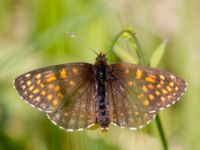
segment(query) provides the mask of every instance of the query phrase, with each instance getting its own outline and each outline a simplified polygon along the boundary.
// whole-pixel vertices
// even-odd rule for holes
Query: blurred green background
[[[87,130],[82,132],[70,133],[65,132],[52,124],[47,118],[45,114],[37,110],[32,108],[21,100],[12,85],[12,80],[19,75],[25,72],[44,66],[55,64],[80,61],[93,63],[95,60],[95,54],[73,39],[66,35],[66,32],[72,32],[76,34],[98,52],[107,50],[115,35],[127,25],[134,29],[142,46],[145,59],[149,60],[153,52],[164,39],[168,39],[168,44],[161,62],[158,67],[164,69],[171,71],[185,79],[188,83],[188,89],[186,93],[177,104],[160,112],[160,114],[169,145],[169,148],[173,150],[196,150],[200,149],[200,118],[200,70],[198,66],[200,62],[200,52],[199,48],[200,38],[200,20],[199,16],[200,2],[197,0],[184,1],[164,0],[111,0],[107,1],[103,0],[18,0],[0,0],[0,150],[18,149],[31,150],[115,150],[140,150],[153,149],[158,150],[162,149],[161,143],[156,126],[154,121],[147,127],[139,131],[131,131],[114,127],[111,127],[108,134],[104,135],[98,130]],[[114,53],[109,54],[110,63],[119,60]],[[125,50],[126,46],[121,45]]]

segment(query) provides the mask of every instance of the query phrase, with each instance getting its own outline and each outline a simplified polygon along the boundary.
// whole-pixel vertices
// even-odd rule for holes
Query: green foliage
[[[118,46],[115,46],[114,51],[119,58],[124,62],[128,63],[132,63],[137,64],[138,63],[134,57],[133,58],[132,54],[129,53],[129,52],[122,48]]]
[[[166,49],[166,45],[167,43],[165,40],[164,42],[160,44],[160,45],[155,51],[151,57],[149,63],[150,66],[153,67],[157,67],[162,58],[162,56],[163,56]]]

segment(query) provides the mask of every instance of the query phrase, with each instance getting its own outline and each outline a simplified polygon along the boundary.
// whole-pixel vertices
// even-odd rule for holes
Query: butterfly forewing
[[[76,90],[74,94],[70,97],[69,98],[71,103],[65,103],[63,107],[60,110],[53,113],[49,113],[48,116],[51,121],[60,127],[68,131],[81,130],[90,126],[95,123],[96,119],[95,108],[95,85],[93,81],[87,80],[80,88]]]
[[[43,111],[48,112],[52,112],[56,110],[66,103],[70,103],[70,98],[75,92],[75,91],[81,87],[84,87],[84,83],[89,77],[89,73],[92,68],[92,65],[85,63],[72,63],[70,64],[66,64],[47,67],[35,70],[24,74],[18,77],[14,82],[15,87],[23,99],[27,102],[33,106],[38,108]]]
[[[174,103],[184,94],[186,87],[186,83],[180,78],[170,73],[156,69],[142,66],[138,65],[128,64],[113,64],[112,66],[111,64],[113,78],[114,77],[116,80],[112,82],[118,82],[118,91],[122,93],[124,95],[126,102],[131,104],[135,111],[154,112],[155,112],[169,106]]]

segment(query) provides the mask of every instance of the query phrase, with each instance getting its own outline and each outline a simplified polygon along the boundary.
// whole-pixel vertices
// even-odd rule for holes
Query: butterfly
[[[97,55],[95,64],[83,63],[70,63],[40,68],[21,75],[14,80],[14,86],[23,100],[32,106],[46,113],[50,120],[61,128],[67,131],[79,131],[93,126],[97,124],[100,126],[102,131],[107,131],[110,124],[123,128],[135,129],[140,128],[149,123],[155,116],[158,111],[170,106],[179,100],[186,90],[186,82],[182,79],[171,73],[153,68],[140,65],[124,63],[108,64],[107,59],[105,54],[101,53]]]

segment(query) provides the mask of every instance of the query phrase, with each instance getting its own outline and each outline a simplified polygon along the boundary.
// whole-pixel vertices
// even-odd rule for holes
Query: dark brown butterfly
[[[84,63],[71,63],[47,67],[35,70],[24,74],[16,78],[14,85],[22,98],[32,106],[37,108],[42,111],[46,112],[49,119],[58,126],[68,131],[82,130],[90,127],[95,124],[99,124],[104,132],[107,130],[110,123],[120,127],[125,127],[131,129],[141,128],[155,117],[156,112],[175,103],[184,93],[186,89],[186,82],[180,78],[168,72],[135,64],[107,64],[106,55],[101,53],[97,56],[95,65]]]

